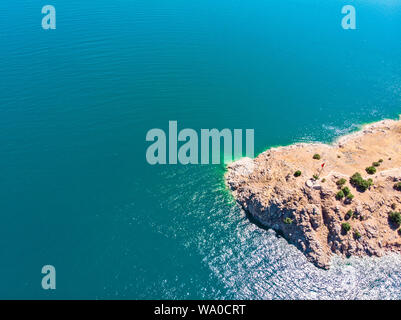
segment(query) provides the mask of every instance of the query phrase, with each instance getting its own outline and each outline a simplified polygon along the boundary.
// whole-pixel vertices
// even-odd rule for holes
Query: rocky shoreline
[[[401,120],[384,120],[363,127],[360,131],[342,137],[332,144],[304,143],[269,149],[254,159],[243,158],[228,165],[225,179],[236,200],[257,222],[266,227],[275,229],[305,254],[309,261],[322,268],[328,269],[333,254],[345,256],[381,256],[389,252],[401,252]]]

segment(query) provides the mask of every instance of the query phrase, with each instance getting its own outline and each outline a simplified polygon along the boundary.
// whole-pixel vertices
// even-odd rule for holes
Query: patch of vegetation
[[[394,224],[398,226],[401,225],[401,213],[399,212],[390,212],[389,214],[389,218]]]
[[[346,201],[351,202],[353,200],[354,196],[351,192],[352,191],[348,188],[350,187],[345,187],[340,191],[342,191],[346,199]]]
[[[298,171],[295,171],[294,176],[297,177],[301,176],[302,172],[300,170],[296,170]]]
[[[343,199],[345,196],[343,191],[341,189],[336,195],[336,199],[339,200]]]
[[[357,229],[354,233],[354,237],[357,239],[361,238],[362,235],[361,234]]]
[[[314,180],[318,180],[319,178],[319,176],[315,174],[316,175],[313,175]]]
[[[348,220],[352,218],[354,213],[352,210],[349,210],[345,215],[345,219]]]
[[[346,183],[346,179],[344,178],[340,178],[342,179],[339,179],[336,183],[337,186],[341,187]]]
[[[363,192],[370,188],[373,184],[373,180],[371,179],[366,180],[362,178],[361,174],[357,172],[350,178],[350,183],[354,186],[359,190]]]
[[[345,196],[349,196],[347,195],[351,194],[351,192],[349,188],[348,187],[344,187],[343,189],[342,187],[342,190]]]
[[[391,207],[394,211],[395,210],[397,206],[394,202],[393,204],[392,202]]]
[[[318,160],[322,159],[321,158],[320,154],[314,154],[313,157],[313,159]]]
[[[286,224],[292,224],[293,222],[294,221],[290,218],[288,217],[286,218],[282,221]]]
[[[377,170],[376,171],[376,167],[372,166],[371,166],[369,167],[368,167],[365,169],[368,174],[375,174]]]
[[[374,162],[373,161],[372,166],[377,167],[381,166],[380,165],[380,162]]]
[[[394,184],[393,188],[398,191],[401,191],[401,182],[396,182],[398,183]]]
[[[347,222],[343,223],[342,224],[342,230],[346,233],[348,233],[351,229],[351,227],[349,223]]]
[[[381,163],[384,161],[383,159],[379,159],[378,162]]]
[[[324,177],[321,181],[322,183],[326,182],[326,179]]]
[[[346,196],[346,200],[350,202],[354,199],[354,195],[351,193]]]

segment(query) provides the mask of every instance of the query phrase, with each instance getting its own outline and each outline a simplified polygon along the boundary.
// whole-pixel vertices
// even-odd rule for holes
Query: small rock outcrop
[[[266,227],[275,229],[300,250],[318,267],[329,269],[332,254],[347,256],[356,255],[382,256],[389,251],[401,252],[401,227],[389,217],[390,212],[401,212],[401,192],[393,188],[397,182],[401,182],[401,121],[385,120],[364,127],[360,131],[341,138],[333,144],[299,144],[269,149],[254,159],[244,158],[229,165],[225,178],[227,184],[239,204],[257,221]],[[368,186],[362,189],[349,180],[357,171],[361,177]],[[376,167],[376,173],[368,175],[366,168],[372,166]]]

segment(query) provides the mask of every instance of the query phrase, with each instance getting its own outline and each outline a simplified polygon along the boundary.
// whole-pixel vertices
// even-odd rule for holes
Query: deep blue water
[[[302,254],[272,231],[261,230],[249,222],[224,188],[224,165],[182,165],[150,166],[145,160],[146,132],[153,127],[167,129],[169,120],[177,120],[179,128],[255,128],[255,152],[259,153],[271,146],[303,141],[330,141],[338,136],[357,129],[363,123],[397,117],[401,112],[401,0],[328,0],[245,1],[231,0],[156,0],[70,1],[4,0],[0,5],[0,298],[128,298],[132,299],[185,298],[257,299],[312,298],[401,298],[400,256],[390,256],[380,259],[334,259],[332,270],[323,271],[308,263]],[[55,265],[57,272],[57,289],[51,292],[41,289],[41,267],[47,264]],[[41,7],[46,4],[53,4],[57,11],[57,30],[41,29]],[[355,5],[357,15],[357,30],[343,30],[341,8],[347,4]]]

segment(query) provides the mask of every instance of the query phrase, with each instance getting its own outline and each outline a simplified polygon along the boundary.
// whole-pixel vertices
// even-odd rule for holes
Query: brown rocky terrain
[[[385,120],[364,127],[360,131],[341,138],[332,144],[297,144],[285,147],[272,148],[262,153],[254,159],[244,158],[229,165],[226,175],[226,182],[238,203],[259,223],[266,227],[276,229],[291,243],[297,246],[312,263],[323,268],[329,268],[332,254],[347,256],[381,256],[390,251],[401,252],[401,232],[398,225],[389,218],[389,213],[401,211],[401,191],[395,190],[394,185],[401,180],[401,121]],[[350,183],[350,178],[356,171],[360,173],[363,179],[372,179],[373,184],[364,191]],[[354,197],[338,199],[337,192],[346,186]],[[376,174],[367,174],[366,168],[371,166],[375,161]],[[339,187],[337,182],[343,177],[346,183]],[[319,154],[321,159],[314,159],[314,154]],[[296,176],[298,169],[302,174]],[[347,223],[350,228],[347,232]]]

